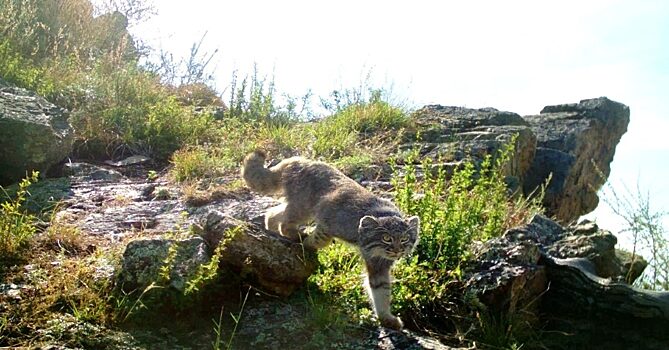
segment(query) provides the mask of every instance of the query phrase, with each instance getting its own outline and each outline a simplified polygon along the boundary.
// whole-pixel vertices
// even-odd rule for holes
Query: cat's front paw
[[[400,331],[403,327],[403,323],[400,318],[392,315],[391,315],[381,318],[380,321],[381,325],[384,327]]]

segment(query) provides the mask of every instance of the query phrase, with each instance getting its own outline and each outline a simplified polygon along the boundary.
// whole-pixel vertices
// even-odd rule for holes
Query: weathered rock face
[[[566,224],[593,210],[599,201],[596,192],[604,183],[609,174],[616,146],[629,124],[629,107],[603,97],[595,99],[584,100],[579,103],[544,107],[540,115],[521,117],[514,113],[499,111],[493,108],[473,109],[432,105],[424,107],[414,113],[414,119],[421,136],[420,145],[421,156],[430,157],[441,162],[437,166],[456,167],[459,161],[468,158],[479,161],[487,154],[494,154],[516,134],[515,152],[506,171],[510,185],[514,191],[519,185],[527,196],[546,182],[550,175],[551,179],[544,197],[544,204],[549,215]],[[416,147],[415,136],[405,148]]]
[[[44,173],[48,168],[64,159],[72,151],[73,137],[73,130],[67,121],[68,114],[65,110],[54,105],[36,94],[24,89],[12,87],[0,79],[0,185],[5,185],[16,182],[25,176],[27,171],[38,170]]]
[[[622,136],[626,132],[630,114],[628,106],[603,98],[583,100],[577,104],[569,104],[544,107],[540,115],[525,116],[537,138],[537,150],[531,168],[526,174],[523,185],[525,193],[529,193],[546,181],[548,175],[553,173],[545,195],[544,202],[549,214],[563,223],[569,223],[594,210],[598,203],[597,191],[605,182],[610,172],[610,164],[613,159],[616,146]]]
[[[601,230],[593,223],[587,221],[566,229],[543,216],[536,216],[530,224],[509,230],[501,237],[482,244],[476,251],[476,255],[467,268],[466,284],[469,292],[490,309],[519,317],[532,323],[540,319],[548,324],[549,330],[558,330],[546,342],[556,342],[548,348],[586,348],[590,346],[604,347],[612,349],[661,349],[669,343],[669,335],[664,330],[669,329],[669,293],[650,292],[634,288],[625,282],[637,278],[646,263],[638,256],[632,264],[620,258],[615,249],[616,238],[610,232]]]
[[[123,255],[122,270],[119,276],[119,281],[125,290],[137,290],[142,291],[153,283],[164,284],[183,294],[187,286],[187,282],[195,278],[199,266],[208,262],[210,258],[207,247],[203,239],[194,236],[194,238],[178,240],[161,238],[136,240],[129,243],[126,248]],[[165,269],[165,274],[160,270]]]
[[[315,252],[303,249],[302,245],[291,241],[279,235],[267,231],[259,225],[238,220],[217,211],[212,211],[205,217],[202,235],[211,247],[217,247],[223,239],[223,247],[220,260],[225,268],[232,269],[245,279],[253,282],[267,292],[281,296],[287,296],[304,284],[307,278],[314,272],[317,265]],[[231,234],[233,228],[238,228],[238,232]]]
[[[425,157],[429,157],[445,166],[455,166],[461,161],[469,157],[475,161],[480,161],[488,154],[494,155],[506,145],[516,134],[515,150],[506,173],[517,185],[522,180],[523,174],[528,170],[534,157],[536,143],[536,139],[527,122],[517,114],[508,112],[499,111],[493,108],[473,109],[430,105],[422,108],[414,113],[414,119],[420,134],[420,141],[414,136],[411,140],[419,142],[421,155]],[[415,147],[415,142],[407,147]]]

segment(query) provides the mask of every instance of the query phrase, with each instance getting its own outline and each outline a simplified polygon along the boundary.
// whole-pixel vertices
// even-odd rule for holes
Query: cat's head
[[[366,254],[370,256],[377,256],[387,259],[396,260],[411,253],[418,241],[419,235],[419,218],[415,216],[405,219],[396,216],[380,217],[376,217],[367,215],[360,219],[358,230],[360,239],[360,249]]]

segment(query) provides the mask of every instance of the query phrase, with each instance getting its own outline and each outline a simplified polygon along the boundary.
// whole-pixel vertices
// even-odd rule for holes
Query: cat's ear
[[[409,218],[406,221],[410,228],[415,229],[416,232],[418,232],[420,224],[420,220],[418,216],[413,216]]]
[[[379,224],[376,218],[372,216],[366,215],[360,219],[359,226],[359,231],[363,230],[367,230],[371,229],[376,228]]]

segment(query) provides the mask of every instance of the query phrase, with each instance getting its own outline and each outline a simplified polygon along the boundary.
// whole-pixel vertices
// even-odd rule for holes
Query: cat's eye
[[[390,241],[392,240],[390,235],[386,234],[384,234],[382,238],[383,242],[388,243],[392,242]]]
[[[409,236],[407,235],[403,235],[401,238],[401,243],[405,243],[409,241]]]

